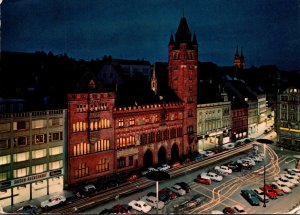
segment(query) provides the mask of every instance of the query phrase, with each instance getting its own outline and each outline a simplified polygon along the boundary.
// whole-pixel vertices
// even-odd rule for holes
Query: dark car
[[[177,198],[177,194],[170,189],[168,188],[164,188],[160,190],[159,193],[162,193],[169,197],[170,200]]]
[[[189,193],[191,190],[190,186],[186,183],[184,182],[179,182],[175,184],[178,185],[183,189],[187,192],[185,193]]]
[[[229,207],[225,207],[223,210],[223,213],[226,214],[237,214],[237,213],[233,208]]]
[[[230,162],[223,165],[226,166],[230,168],[230,170],[231,168],[233,172],[240,172],[242,170],[243,166],[242,164],[235,162]]]
[[[162,193],[159,192],[159,200],[164,202],[166,205],[170,200],[170,199],[166,194]],[[156,197],[156,193],[152,192],[150,192],[146,195],[149,196],[151,196]]]
[[[17,210],[16,213],[32,214],[36,214],[38,209],[38,207],[34,205],[26,205],[22,207]]]
[[[253,206],[259,206],[260,204],[260,200],[258,198],[256,193],[252,190],[241,190],[241,195]]]
[[[128,214],[132,213],[132,207],[128,205],[124,204],[120,205],[122,204],[118,204],[116,205],[115,205],[110,209],[114,212],[112,213],[123,214]]]
[[[101,215],[106,215],[115,213],[116,212],[110,209],[107,209],[107,208],[103,210],[98,214]]]

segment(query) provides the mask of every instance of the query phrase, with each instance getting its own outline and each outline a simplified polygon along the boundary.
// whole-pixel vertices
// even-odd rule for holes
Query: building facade
[[[232,108],[232,131],[231,136],[232,134],[232,140],[235,141],[244,138],[248,137],[248,104],[242,101],[233,101]]]
[[[211,147],[207,145],[214,145],[214,147],[219,147],[223,144],[227,143],[231,141],[231,102],[225,101],[227,102],[222,102],[203,104],[197,104],[197,140],[198,138],[197,149],[199,152]]]
[[[103,178],[123,172],[124,173],[141,168],[168,161],[175,161],[186,156],[196,150],[196,131],[197,79],[198,49],[195,34],[192,41],[185,17],[180,21],[175,40],[170,41],[169,48],[169,86],[177,95],[175,100],[166,100],[161,95],[156,95],[156,102],[144,104],[122,105],[116,106],[116,94],[112,92],[95,92],[95,81],[89,80],[89,92],[75,93],[68,95],[68,165],[68,179],[67,186],[71,187],[83,183]]]
[[[0,196],[1,206],[4,207],[43,196],[58,193],[63,191],[64,183],[64,145],[66,131],[64,126],[66,123],[66,110],[49,110],[45,111],[40,111],[0,114],[0,132],[1,136],[0,141]]]
[[[277,128],[276,128],[278,136],[278,144],[286,148],[300,150],[300,122],[299,124],[300,116],[300,88],[293,87],[289,87],[284,90],[278,95],[277,110],[276,122]]]

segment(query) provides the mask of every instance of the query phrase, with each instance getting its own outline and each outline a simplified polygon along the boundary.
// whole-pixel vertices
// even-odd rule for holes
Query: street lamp
[[[266,145],[264,142],[264,198],[263,207],[266,207],[266,177],[265,168],[266,164],[265,166],[266,160]]]
[[[170,175],[166,172],[162,171],[153,171],[149,172],[145,175],[147,179],[154,181],[156,181],[156,207],[157,211],[156,209],[156,214],[158,214],[158,210],[159,194],[159,181],[161,181],[165,180],[170,179]]]

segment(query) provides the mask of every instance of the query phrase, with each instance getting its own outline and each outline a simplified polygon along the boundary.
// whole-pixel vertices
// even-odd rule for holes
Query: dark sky
[[[229,66],[233,65],[233,59],[236,46],[242,47],[247,67],[274,64],[283,70],[289,70],[300,69],[300,0],[164,0],[4,0],[1,5],[1,50],[6,51],[15,51],[30,52],[43,51],[47,52],[51,51],[55,54],[61,54],[65,53],[69,56],[78,59],[101,59],[105,55],[110,55],[114,58],[135,59],[143,59],[148,60],[152,63],[158,61],[168,61],[167,47],[171,33],[175,33],[183,13],[187,19],[191,31],[196,33],[199,45],[199,61],[211,61],[221,66]]]

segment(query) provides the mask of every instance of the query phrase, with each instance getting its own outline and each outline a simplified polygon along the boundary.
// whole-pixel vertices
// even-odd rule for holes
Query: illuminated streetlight
[[[266,176],[265,170],[266,156],[266,145],[264,142],[264,198],[263,207],[266,207],[266,179],[265,174]]]

